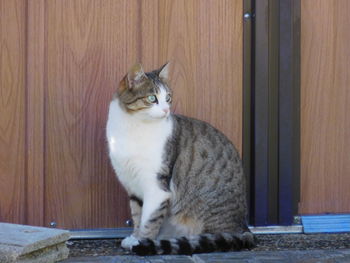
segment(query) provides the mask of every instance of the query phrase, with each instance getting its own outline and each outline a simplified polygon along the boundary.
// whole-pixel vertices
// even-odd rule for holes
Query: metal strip
[[[109,228],[107,229],[90,229],[74,230],[70,230],[71,239],[111,239],[124,238],[132,234],[132,228]]]
[[[253,69],[251,98],[252,114],[251,112],[252,123],[251,127],[252,139],[251,162],[251,172],[253,189],[252,198],[253,210],[251,223],[258,226],[276,224],[289,225],[293,224],[293,215],[297,214],[297,205],[299,197],[300,177],[299,173],[300,123],[299,111],[300,89],[300,0],[260,0],[254,2],[256,15],[253,27],[253,42],[252,52],[253,60],[252,65]]]
[[[273,226],[255,227],[251,227],[250,230],[255,234],[260,234],[258,235],[265,234],[299,234],[303,233],[303,226],[301,225],[294,225],[292,226]]]
[[[98,229],[76,230],[71,230],[70,233],[71,237],[70,238],[71,240],[86,239],[122,239],[132,234],[132,228],[111,228],[109,229]],[[303,225],[295,225],[293,226],[275,226],[253,227],[249,227],[251,231],[255,234],[294,234],[303,233]]]
[[[293,221],[293,215],[297,213],[296,209],[299,197],[300,159],[300,119],[299,115],[300,101],[300,0],[280,0],[280,40],[280,66],[279,73],[280,77],[279,84],[279,174],[279,223],[283,225],[291,225]]]
[[[254,191],[251,190],[251,134],[251,98],[252,76],[252,33],[253,13],[252,9],[251,0],[244,0],[243,13],[243,69],[243,151],[242,155],[244,171],[247,181],[247,188],[248,192],[247,197],[247,201],[251,208],[253,207],[251,204],[251,197]],[[251,218],[252,213],[250,212],[249,218]]]
[[[269,111],[268,106],[268,89],[269,85],[268,74],[269,62],[268,51],[269,47],[268,30],[268,0],[260,0],[255,2],[255,10],[254,37],[254,52],[255,58],[254,70],[255,80],[253,84],[252,91],[253,125],[252,129],[253,133],[253,146],[252,161],[254,192],[254,225],[260,226],[268,224],[268,212],[269,208],[268,191],[269,182],[268,159],[268,115]]]
[[[279,180],[278,175],[278,162],[279,158],[278,145],[278,108],[279,102],[278,98],[279,78],[279,6],[279,0],[269,0],[268,27],[269,46],[268,53],[269,60],[268,63],[268,106],[268,158],[269,176],[268,195],[269,201],[268,224],[278,224],[278,197],[279,193],[278,184]]]
[[[299,211],[299,207],[301,186],[300,182],[301,178],[300,166],[301,142],[301,117],[300,113],[301,87],[301,0],[293,0],[292,3],[292,11],[293,43],[293,72],[292,70],[293,78],[293,89],[294,93],[293,104],[293,131],[294,129],[293,138],[293,162],[292,167],[294,167],[294,173],[292,176],[293,189],[292,204],[293,208],[292,209],[293,215],[297,215]]]

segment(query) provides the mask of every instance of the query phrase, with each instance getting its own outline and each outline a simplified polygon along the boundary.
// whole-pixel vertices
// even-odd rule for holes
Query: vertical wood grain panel
[[[230,1],[173,1],[55,0],[12,1],[0,0],[0,50],[0,181],[0,221],[5,221],[47,226],[51,221],[56,221],[60,228],[90,228],[123,226],[128,214],[126,194],[117,181],[108,159],[105,131],[105,127],[109,102],[120,80],[134,62],[141,61],[147,69],[153,69],[168,60],[172,62],[172,84],[176,95],[175,102],[177,112],[208,121],[220,129],[241,149],[242,89],[242,0]]]
[[[28,14],[27,21],[27,77],[26,81],[27,97],[27,110],[26,108],[27,128],[26,132],[27,140],[27,191],[27,224],[34,225],[44,225],[44,162],[45,158],[44,139],[45,141],[44,126],[45,116],[44,111],[45,91],[44,93],[45,77],[45,52],[46,48],[45,43],[45,0],[30,0],[27,5]]]
[[[59,227],[72,228],[108,227],[123,226],[127,215],[126,204],[128,199],[117,181],[109,163],[105,135],[105,127],[107,115],[108,105],[119,81],[127,71],[128,67],[137,60],[138,30],[137,1],[91,0],[80,0],[73,1],[65,0],[47,1],[47,43],[48,47],[47,68],[46,128],[46,140],[45,211],[45,222],[56,221]]]
[[[300,213],[341,213],[350,212],[350,194],[349,190],[350,182],[350,164],[349,160],[350,152],[350,120],[349,116],[350,108],[350,51],[349,47],[350,37],[350,19],[349,15],[350,9],[350,2],[346,0],[315,0],[311,1],[302,1],[301,46],[301,196]]]
[[[0,221],[20,223],[25,223],[25,198],[26,190],[25,186],[26,182],[25,163],[25,88],[26,36],[25,32],[26,6],[24,0],[15,0],[11,1],[1,0],[0,3],[0,191],[1,195],[0,202]]]
[[[175,1],[143,0],[141,4],[141,25],[142,31],[141,60],[147,70],[151,70],[168,61],[172,63],[171,82],[175,95],[174,104],[175,112],[207,121],[221,130],[233,141],[241,152],[242,146],[242,96],[243,26],[242,22],[243,4],[242,0],[212,1],[180,0]]]

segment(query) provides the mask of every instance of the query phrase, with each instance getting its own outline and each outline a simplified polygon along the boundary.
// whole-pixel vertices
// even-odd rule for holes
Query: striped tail
[[[132,252],[133,252],[140,256],[162,254],[160,255],[172,254],[190,255],[200,253],[204,253],[235,250],[248,249],[255,247],[255,238],[251,232],[246,232],[242,234],[223,233],[215,234],[202,234],[188,238],[184,237],[165,240],[142,239],[138,245],[132,247]]]

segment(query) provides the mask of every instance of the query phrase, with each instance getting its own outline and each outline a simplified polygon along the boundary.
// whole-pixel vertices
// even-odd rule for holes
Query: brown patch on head
[[[151,95],[157,95],[160,91],[160,87],[164,87],[171,95],[171,91],[164,77],[165,76],[164,69],[167,64],[163,66],[158,70],[147,73],[144,72],[140,64],[135,64],[124,77],[120,82],[119,85],[116,96],[118,97],[121,105],[126,111],[131,113],[137,111],[152,107],[153,104],[148,101],[147,97]],[[161,73],[164,74],[160,77]]]

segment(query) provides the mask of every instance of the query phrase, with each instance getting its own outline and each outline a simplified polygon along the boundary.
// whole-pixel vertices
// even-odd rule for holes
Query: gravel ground
[[[258,246],[252,250],[255,251],[266,251],[289,250],[306,250],[325,249],[329,250],[342,249],[350,249],[350,233],[344,234],[292,234],[256,235],[258,239]],[[120,246],[120,240],[114,239],[97,239],[93,240],[72,240],[68,241],[68,246],[70,250],[70,257],[91,256],[98,256],[129,255],[131,254],[123,250]]]

